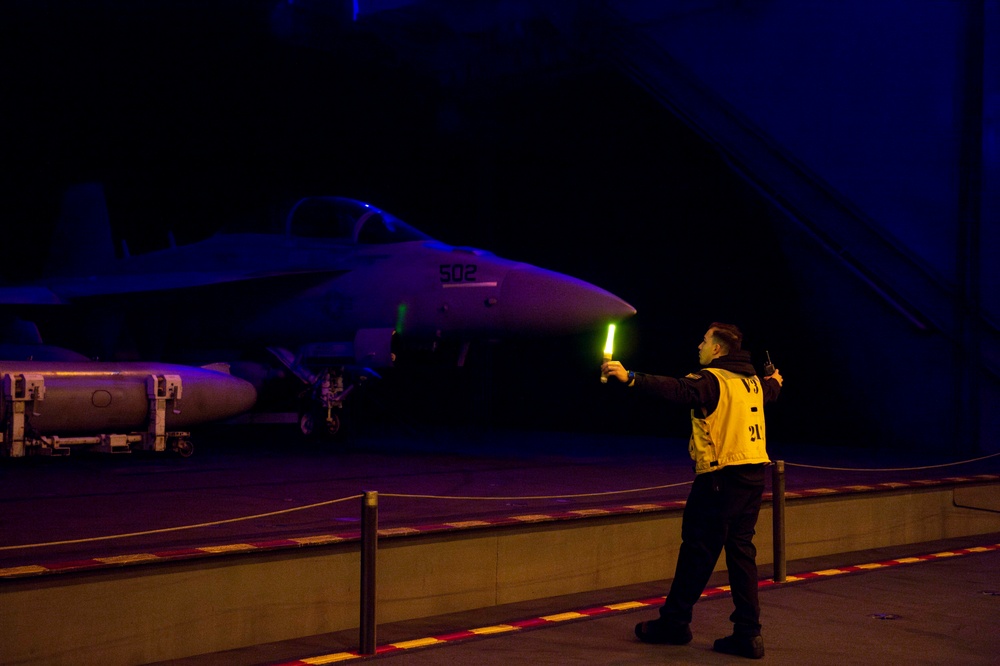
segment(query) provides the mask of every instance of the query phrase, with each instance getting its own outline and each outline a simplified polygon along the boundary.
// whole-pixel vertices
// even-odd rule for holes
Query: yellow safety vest
[[[755,376],[747,376],[716,368],[703,368],[717,377],[720,387],[719,404],[712,414],[705,416],[698,414],[700,410],[692,409],[692,433],[689,445],[689,450],[697,474],[714,471],[728,465],[762,463],[770,462],[766,451],[763,394],[762,382]]]

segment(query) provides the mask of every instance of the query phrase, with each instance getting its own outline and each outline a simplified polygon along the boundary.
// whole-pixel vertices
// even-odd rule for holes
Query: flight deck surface
[[[271,427],[202,438],[193,458],[166,455],[75,455],[68,458],[4,460],[0,466],[0,570],[85,568],[145,553],[174,554],[335,534],[357,534],[363,492],[379,492],[379,526],[384,530],[509,521],[513,517],[582,515],[624,507],[681,506],[693,475],[684,440],[555,432],[436,430],[368,434],[336,447],[302,441],[289,429]],[[790,584],[770,585],[771,565],[761,566],[763,619],[768,663],[996,663],[1000,589],[1000,533],[789,562]],[[474,663],[597,664],[684,663],[738,663],[743,660],[711,652],[712,640],[727,633],[730,608],[723,572],[716,574],[696,612],[694,642],[684,647],[644,645],[631,635],[635,622],[654,617],[669,580],[378,626],[378,659],[401,664]],[[896,488],[999,478],[1000,455],[946,458],[938,455],[775,445],[770,457],[785,461],[788,495],[892,491]],[[176,660],[171,666],[206,666],[210,664],[292,664],[360,661],[356,631],[341,632]]]
[[[292,429],[275,426],[209,431],[201,437],[195,455],[186,459],[167,454],[75,455],[65,458],[3,460],[0,464],[1,569],[49,563],[70,563],[125,555],[358,532],[362,493],[379,492],[379,528],[386,529],[464,523],[469,521],[502,522],[515,515],[561,515],[639,505],[677,505],[685,499],[693,475],[684,440],[649,437],[557,432],[445,430],[370,432],[337,445],[302,441]],[[886,487],[901,483],[928,483],[1000,473],[1000,455],[962,463],[963,458],[791,445],[771,447],[772,460],[785,460],[787,493]]]

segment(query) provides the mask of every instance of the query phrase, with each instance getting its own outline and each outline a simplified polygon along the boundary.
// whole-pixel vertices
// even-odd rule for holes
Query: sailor
[[[657,619],[638,623],[634,633],[644,642],[683,645],[693,640],[690,625],[693,608],[706,586],[721,553],[725,549],[729,580],[735,609],[730,618],[734,626],[732,635],[714,641],[715,651],[752,658],[763,658],[755,545],[753,539],[763,493],[767,457],[764,405],[778,399],[783,380],[777,369],[761,380],[756,374],[748,352],[742,350],[742,332],[734,325],[715,322],[709,327],[698,347],[701,370],[678,378],[627,371],[619,361],[608,360],[602,364],[602,376],[615,378],[633,390],[691,407],[692,430],[689,447],[696,475],[683,513],[681,546],[671,587]]]

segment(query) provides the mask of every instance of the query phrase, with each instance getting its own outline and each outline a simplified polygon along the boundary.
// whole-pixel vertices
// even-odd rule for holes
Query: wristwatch
[[[635,372],[633,371],[628,371],[627,373],[627,377],[626,386],[632,386],[635,380]]]

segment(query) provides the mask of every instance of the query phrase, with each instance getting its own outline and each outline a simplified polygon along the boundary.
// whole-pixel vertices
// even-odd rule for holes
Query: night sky
[[[763,201],[700,139],[625,77],[590,57],[508,79],[452,84],[408,59],[378,34],[356,27],[331,31],[321,47],[282,35],[269,3],[183,3],[143,4],[111,2],[48,4],[17,3],[3,29],[0,58],[7,102],[2,107],[4,277],[37,273],[64,186],[78,181],[103,181],[116,238],[127,241],[132,254],[165,246],[169,230],[180,244],[269,215],[291,199],[310,194],[335,194],[371,201],[445,242],[478,247],[579,277],[618,294],[640,313],[620,328],[617,355],[628,367],[682,375],[697,366],[697,345],[711,320],[731,321],[745,328],[747,345],[758,357],[768,348],[780,367],[798,353],[785,326],[796,297],[777,247],[773,216]],[[414,419],[582,429],[626,429],[682,435],[688,427],[683,409],[663,415],[624,401],[596,381],[603,330],[566,339],[513,342],[472,354],[473,371],[459,375],[448,369],[399,380],[379,397]]]

